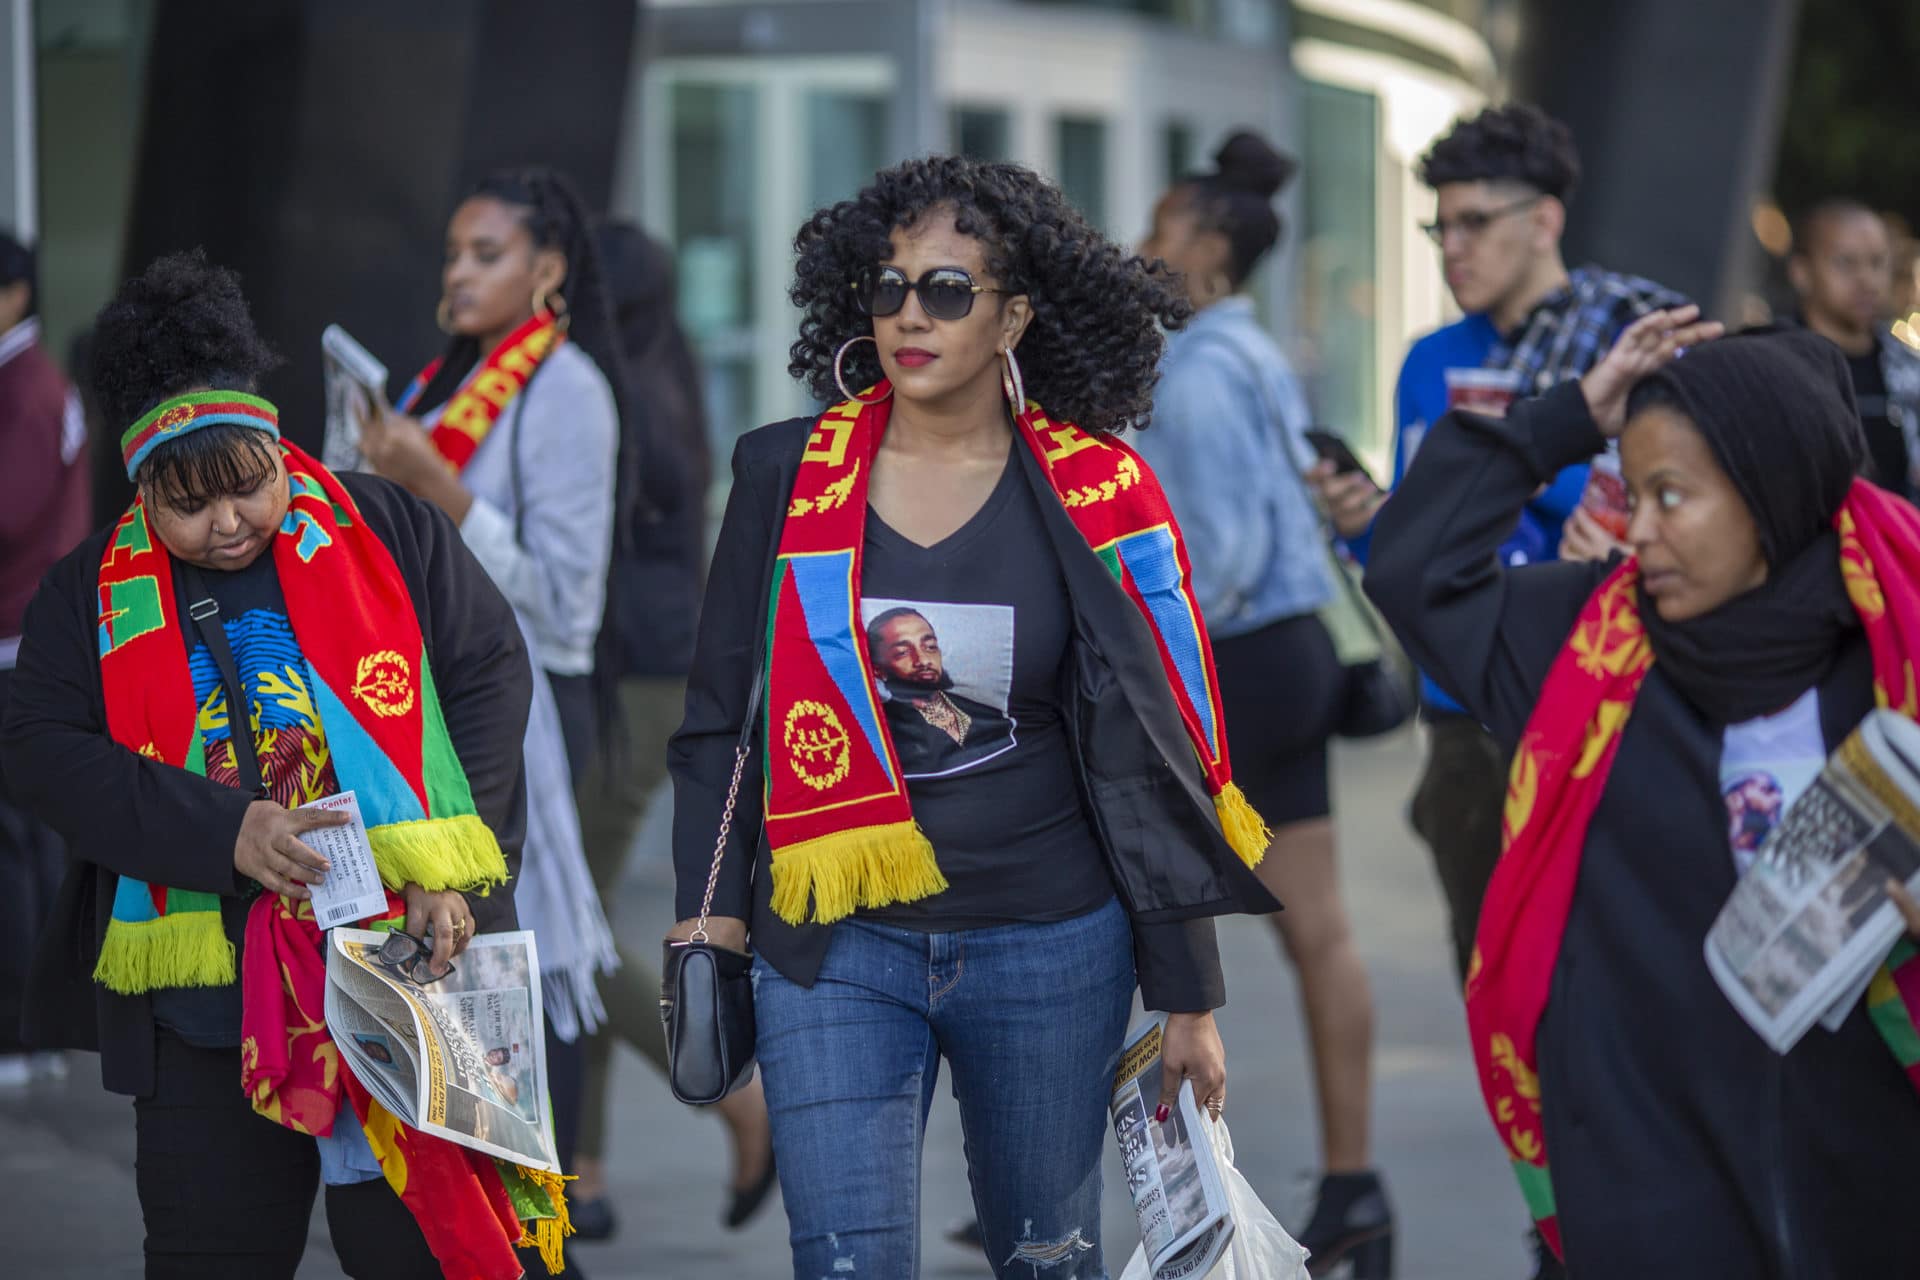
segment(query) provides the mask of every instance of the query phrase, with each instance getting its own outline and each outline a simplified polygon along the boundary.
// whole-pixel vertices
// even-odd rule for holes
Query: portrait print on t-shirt
[[[937,777],[960,773],[1014,748],[1016,725],[1009,711],[1014,662],[1015,610],[1008,606],[864,598],[861,605],[868,657],[905,777]]]

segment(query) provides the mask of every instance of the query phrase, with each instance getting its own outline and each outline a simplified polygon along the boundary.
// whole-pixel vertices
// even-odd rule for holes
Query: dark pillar
[[[633,46],[636,0],[174,0],[158,5],[147,76],[144,123],[123,269],[134,272],[159,253],[197,245],[242,272],[259,326],[288,361],[264,389],[281,407],[287,433],[306,446],[318,445],[322,399],[317,340],[326,324],[338,321],[390,366],[394,393],[440,346],[433,319],[445,222],[460,195],[490,168],[538,162],[567,171],[591,208],[603,209],[610,193]]]
[[[1514,78],[1515,97],[1535,102],[1573,128],[1586,175],[1572,211],[1566,241],[1569,265],[1587,261],[1652,277],[1690,294],[1718,314],[1727,315],[1752,270],[1749,214],[1753,197],[1767,186],[1778,141],[1799,0],[1612,0],[1526,0]]]

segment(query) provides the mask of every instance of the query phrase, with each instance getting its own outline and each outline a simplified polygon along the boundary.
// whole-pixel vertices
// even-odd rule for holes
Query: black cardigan
[[[110,739],[101,689],[95,624],[98,568],[110,527],[91,536],[49,572],[29,608],[0,743],[13,800],[67,839],[69,868],[38,948],[22,1021],[30,1044],[99,1050],[107,1089],[144,1096],[153,1088],[153,1022],[150,997],[118,995],[91,981],[119,875],[224,896],[223,916],[236,943],[245,912],[232,854],[250,795],[179,768],[141,757]],[[373,531],[391,552],[415,604],[447,730],[468,778],[478,814],[497,835],[515,875],[527,816],[521,752],[533,677],[513,612],[444,514],[383,479],[351,473],[340,476]],[[478,932],[516,928],[510,886],[469,898]]]
[[[1166,678],[1151,629],[1073,524],[1026,448],[1012,450],[1037,494],[1072,600],[1076,635],[1063,702],[1086,807],[1133,925],[1136,968],[1147,1008],[1198,1012],[1223,1005],[1225,996],[1211,916],[1276,910],[1278,905],[1227,844]],[[813,419],[794,419],[746,434],[733,452],[733,486],[712,563],[682,725],[669,746],[669,767],[675,783],[674,832],[678,917],[698,915],[759,651],[781,520]],[[811,986],[826,948],[831,927],[787,924],[771,911],[770,857],[761,822],[761,758],[757,749],[749,759],[713,914],[750,919],[755,950],[788,979]]]
[[[1914,1161],[1920,1157],[1920,1101],[1860,1004],[1836,1034],[1817,1027],[1787,1056],[1775,1055],[1743,1022],[1709,975],[1701,950],[1707,931],[1736,882],[1718,776],[1724,725],[1707,722],[1655,665],[1642,686],[1591,825],[1538,1039],[1548,1156],[1570,1271],[1579,1276],[1845,1278],[1911,1274],[1920,1256],[1920,1215],[1913,1214]],[[1415,660],[1511,749],[1518,741],[1552,662],[1608,565],[1567,563],[1504,569],[1496,552],[1536,486],[1603,447],[1577,384],[1516,406],[1505,422],[1456,413],[1432,429],[1403,483],[1380,513],[1365,584]],[[1819,691],[1823,733],[1830,751],[1872,707],[1870,653],[1855,631]]]

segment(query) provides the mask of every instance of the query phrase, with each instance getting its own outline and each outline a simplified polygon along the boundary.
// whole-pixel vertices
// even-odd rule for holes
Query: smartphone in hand
[[[1303,436],[1319,457],[1334,464],[1335,473],[1343,475],[1357,473],[1369,476],[1364,465],[1346,442],[1338,435],[1323,428],[1316,427],[1303,431]]]

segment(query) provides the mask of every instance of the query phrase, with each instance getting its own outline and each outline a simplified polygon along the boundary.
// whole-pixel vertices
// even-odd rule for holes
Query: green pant
[[[577,794],[583,842],[589,867],[608,919],[614,917],[614,893],[652,793],[665,775],[666,742],[683,717],[685,682],[682,678],[629,678],[618,689],[623,733],[624,743],[603,742],[593,766],[582,780]],[[600,992],[608,1014],[608,1023],[588,1038],[585,1089],[577,1152],[584,1159],[601,1159],[606,1121],[609,1067],[614,1037],[624,1039],[664,1072],[668,1058],[659,1013],[659,980],[650,952],[644,959],[621,945],[619,970],[600,979]]]

